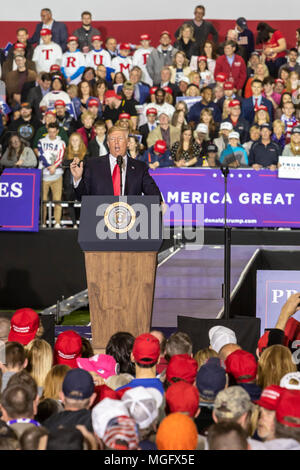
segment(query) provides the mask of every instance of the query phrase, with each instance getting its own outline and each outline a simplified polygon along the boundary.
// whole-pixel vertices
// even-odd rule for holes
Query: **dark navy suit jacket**
[[[253,97],[251,96],[252,97],[243,100],[242,103],[241,113],[244,118],[250,123],[250,125],[253,123],[255,115],[253,101]],[[271,123],[273,120],[273,106],[272,102],[264,97],[262,97],[261,104],[267,107]]]
[[[87,160],[84,168],[83,177],[75,191],[76,197],[80,200],[83,195],[114,195],[111,171],[110,166],[109,155],[101,157],[92,157]],[[162,199],[160,191],[158,187],[148,171],[148,166],[143,162],[127,157],[127,164],[124,195],[158,195]]]
[[[60,45],[64,53],[66,51],[67,47],[67,43],[68,33],[67,28],[65,24],[61,22],[54,21],[52,27],[52,41]],[[28,43],[32,44],[39,43],[40,39],[40,32],[42,28],[42,24],[41,22],[37,24],[35,31],[33,35],[28,41]]]

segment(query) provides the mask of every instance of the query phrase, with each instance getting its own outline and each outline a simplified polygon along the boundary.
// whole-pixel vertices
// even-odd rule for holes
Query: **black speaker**
[[[258,318],[249,317],[228,319],[229,320],[221,319],[202,319],[183,316],[177,316],[177,326],[178,330],[187,333],[190,337],[193,343],[193,351],[194,355],[198,350],[208,347],[210,343],[208,333],[212,327],[221,325],[231,329],[235,332],[237,339],[237,343],[245,350],[255,355],[256,355],[257,344],[260,337],[260,319]]]

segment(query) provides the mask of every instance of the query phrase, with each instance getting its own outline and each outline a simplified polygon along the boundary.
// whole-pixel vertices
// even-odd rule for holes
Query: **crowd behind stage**
[[[1,352],[0,399],[0,450],[131,450],[158,451],[253,450],[300,450],[300,387],[299,354],[300,324],[293,316],[299,310],[300,292],[290,296],[279,313],[275,327],[266,331],[258,340],[255,354],[248,351],[239,344],[235,331],[219,324],[209,329],[206,347],[196,351],[190,336],[182,331],[176,331],[167,337],[157,329],[134,337],[130,332],[117,331],[108,341],[104,353],[96,354],[90,342],[72,329],[61,332],[55,340],[53,348],[43,337],[44,333],[39,315],[31,307],[16,310],[11,319],[0,317]]]
[[[70,163],[76,156],[81,160],[105,155],[108,151],[106,136],[109,127],[116,125],[129,130],[128,155],[143,161],[152,169],[169,166],[184,167],[229,165],[234,168],[244,167],[277,169],[279,155],[300,156],[300,108],[299,104],[300,44],[300,28],[295,31],[295,43],[289,49],[284,35],[267,22],[259,22],[256,31],[249,30],[246,18],[240,17],[232,21],[232,29],[227,31],[225,41],[221,41],[213,24],[205,20],[205,7],[199,4],[194,11],[194,18],[185,22],[175,31],[162,30],[158,45],[152,43],[149,31],[136,38],[136,44],[118,42],[117,31],[110,31],[107,38],[94,26],[91,12],[83,11],[81,17],[82,25],[74,31],[68,31],[64,23],[55,21],[49,8],[41,9],[41,22],[37,24],[34,34],[30,37],[26,28],[20,27],[16,32],[16,40],[9,50],[0,50],[1,68],[0,93],[1,97],[0,142],[2,147],[1,168],[41,168],[43,175],[43,200],[48,200],[50,192],[54,200],[75,201],[70,172]],[[61,227],[61,206],[55,210],[55,228]],[[69,211],[70,222],[76,227],[76,212],[72,206]],[[45,214],[42,223],[46,226]]]

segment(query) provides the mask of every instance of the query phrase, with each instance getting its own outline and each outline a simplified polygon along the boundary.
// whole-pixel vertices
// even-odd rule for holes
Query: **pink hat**
[[[90,372],[90,371],[95,372],[100,376],[106,379],[111,376],[119,374],[119,365],[112,356],[104,354],[98,354],[88,358],[77,358],[76,360],[78,367],[87,371]]]
[[[8,342],[18,342],[24,345],[26,345],[35,338],[35,336],[39,327],[39,317],[37,313],[33,309],[29,308],[22,308],[17,310],[14,314],[11,319],[11,328],[8,337]]]

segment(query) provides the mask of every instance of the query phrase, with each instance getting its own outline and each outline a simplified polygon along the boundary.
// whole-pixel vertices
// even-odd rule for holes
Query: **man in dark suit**
[[[262,96],[263,86],[262,81],[258,79],[254,79],[251,84],[252,96],[242,101],[242,116],[249,122],[250,126],[254,121],[255,113],[259,106],[267,106],[268,112],[270,119],[271,123],[273,119],[273,105],[271,101],[266,98]]]
[[[67,49],[67,43],[68,33],[66,25],[64,23],[53,20],[51,10],[47,8],[41,9],[41,22],[37,24],[35,31],[32,37],[28,41],[29,44],[33,44],[40,43],[40,32],[42,28],[47,28],[52,30],[52,41],[60,45],[64,53]]]
[[[42,114],[40,108],[40,103],[43,97],[46,93],[50,91],[51,81],[51,77],[49,73],[44,72],[39,74],[37,78],[38,86],[31,86],[27,91],[27,96],[23,96],[24,101],[28,101],[31,105],[33,110],[34,116],[41,120],[42,118]]]
[[[128,134],[126,130],[114,126],[108,132],[107,141],[110,153],[103,157],[92,157],[87,160],[85,166],[76,157],[71,164],[70,168],[73,178],[73,183],[76,196],[79,200],[85,195],[120,195],[120,170],[117,163],[117,156],[123,156],[122,175],[122,195],[158,195],[162,201],[161,194],[156,184],[153,179],[149,174],[147,165],[140,161],[128,157],[127,150]]]
[[[156,119],[157,121],[157,109],[153,107],[147,109],[146,113],[147,123],[146,123],[138,128],[139,132],[142,136],[142,144],[146,150],[147,146],[148,148],[147,142],[147,138],[150,132],[156,128],[157,126]]]

